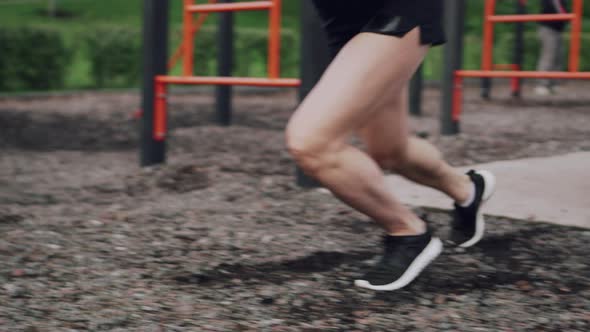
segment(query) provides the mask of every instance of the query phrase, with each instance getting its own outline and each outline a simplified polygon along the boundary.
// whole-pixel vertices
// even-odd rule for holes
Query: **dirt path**
[[[236,127],[220,128],[211,124],[211,98],[206,95],[174,98],[169,165],[143,170],[137,167],[136,130],[131,114],[138,106],[136,94],[89,94],[67,98],[0,100],[0,289],[0,331],[456,331],[590,331],[590,267],[588,263],[590,232],[580,229],[492,218],[488,237],[470,252],[450,248],[410,289],[382,295],[351,288],[351,281],[378,252],[379,230],[365,218],[341,205],[331,196],[295,187],[292,163],[284,148],[281,130],[295,105],[294,94],[240,96],[236,102]],[[528,157],[546,156],[590,149],[588,99],[580,100],[589,86],[571,86],[567,96],[542,103],[538,100],[515,102],[505,100],[483,103],[470,94],[461,137],[439,137],[436,132],[438,93],[433,89],[426,92],[426,118],[414,121],[415,131],[426,132],[455,165]],[[446,211],[427,211],[438,233],[445,239],[449,217]]]

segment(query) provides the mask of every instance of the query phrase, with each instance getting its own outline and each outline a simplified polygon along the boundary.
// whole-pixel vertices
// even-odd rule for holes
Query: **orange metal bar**
[[[571,36],[569,58],[569,68],[568,68],[570,72],[577,72],[579,69],[579,61],[581,45],[580,44],[581,27],[583,14],[583,0],[573,0],[573,12],[575,17],[572,22],[571,31]]]
[[[192,13],[188,11],[188,8],[194,4],[194,0],[184,0],[184,7],[183,30],[183,39],[182,43],[183,53],[183,75],[188,76],[192,76],[194,67],[194,36],[193,17]]]
[[[463,100],[463,77],[459,76],[460,75],[455,74],[454,78],[453,95],[453,101],[452,118],[455,122],[459,122],[461,117]]]
[[[202,13],[198,14],[197,18],[193,21],[192,38],[194,38],[194,36],[200,29],[208,17],[210,13]],[[176,64],[184,55],[184,43],[181,43],[169,61],[168,66],[169,69],[173,69]],[[209,3],[216,3],[217,0],[208,0]]]
[[[494,23],[490,19],[490,17],[494,16],[496,4],[496,0],[487,0],[485,4],[484,23],[484,35],[483,39],[482,62],[482,69],[487,70],[493,70],[493,50],[494,28]]]
[[[479,77],[502,78],[530,78],[539,79],[543,78],[556,79],[590,79],[590,72],[551,72],[543,71],[545,72],[527,71],[497,71],[475,70],[459,70],[455,74],[462,77]]]
[[[516,77],[515,77],[511,79],[511,91],[513,94],[514,95],[518,93],[521,89],[520,85],[521,79]],[[521,69],[519,65],[517,64],[512,64],[512,68],[510,68],[514,71],[520,71]]]
[[[155,89],[154,119],[153,136],[155,140],[164,140],[166,136],[167,128],[167,107],[166,84],[163,82],[159,82],[156,78]]]
[[[249,1],[245,2],[222,4],[215,4],[195,5],[191,5],[186,8],[189,13],[193,13],[197,12],[201,13],[214,12],[239,11],[254,10],[260,10],[271,9],[273,6],[273,1]]]
[[[170,70],[175,67],[178,62],[182,57],[184,53],[184,48],[183,44],[180,44],[179,46],[173,54],[171,58],[169,59],[167,67],[168,67],[168,70]]]
[[[268,62],[268,78],[276,78],[280,77],[280,49],[281,27],[281,0],[272,0],[273,5],[269,12],[269,39]]]
[[[493,15],[488,18],[489,21],[497,23],[498,22],[528,22],[551,21],[571,21],[575,19],[575,15],[570,13],[568,14],[535,14],[513,15]]]
[[[281,78],[274,79],[266,78],[252,78],[230,77],[194,77],[172,76],[157,76],[156,81],[160,83],[187,85],[234,85],[247,86],[270,87],[297,87],[301,84],[299,79]]]

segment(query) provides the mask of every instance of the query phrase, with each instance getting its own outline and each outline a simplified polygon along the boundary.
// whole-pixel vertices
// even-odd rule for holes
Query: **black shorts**
[[[443,27],[443,0],[313,0],[328,36],[329,45],[333,54],[337,53],[347,42],[360,32],[371,32],[393,36],[402,37],[416,27],[420,27],[420,38],[421,44],[438,45],[445,43],[445,35]]]

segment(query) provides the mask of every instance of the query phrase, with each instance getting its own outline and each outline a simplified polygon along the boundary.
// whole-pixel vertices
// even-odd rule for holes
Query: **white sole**
[[[414,280],[422,271],[429,264],[437,257],[439,256],[443,248],[442,242],[439,238],[433,237],[425,248],[414,260],[400,278],[393,282],[385,285],[380,285],[376,286],[371,284],[365,280],[355,280],[355,286],[378,291],[391,291],[400,289],[406,286]]]
[[[476,173],[480,174],[484,179],[485,186],[483,195],[482,196],[482,201],[478,210],[476,222],[476,228],[474,236],[469,240],[459,245],[459,247],[466,248],[470,247],[474,245],[480,241],[483,237],[485,230],[485,219],[483,213],[483,207],[487,202],[493,195],[495,191],[496,183],[495,176],[491,172],[487,171],[476,171]]]

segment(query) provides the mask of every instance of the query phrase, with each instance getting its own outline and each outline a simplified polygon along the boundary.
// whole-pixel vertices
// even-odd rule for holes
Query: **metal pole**
[[[441,133],[444,135],[451,135],[459,133],[459,123],[454,121],[452,116],[453,106],[454,72],[462,67],[463,55],[463,43],[464,17],[466,4],[466,0],[456,0],[452,1],[445,1],[445,8],[446,28],[448,39],[445,49],[444,56],[444,68],[442,82],[442,101],[441,124]]]
[[[482,59],[482,69],[490,71],[493,70],[493,49],[494,27],[494,23],[489,20],[490,16],[494,15],[496,6],[496,0],[486,0],[485,2],[483,38]],[[488,100],[490,97],[492,86],[492,78],[481,78],[481,85],[482,89],[481,93],[481,97]]]
[[[311,0],[300,1],[302,6],[301,43],[301,84],[299,92],[299,97],[302,101],[314,87],[331,61],[331,59],[326,36]],[[319,186],[317,182],[304,174],[298,167],[297,169],[297,184],[303,187],[314,187]]]
[[[234,48],[233,41],[234,37],[233,24],[233,14],[231,11],[220,13],[218,25],[218,76],[227,77],[232,76],[233,60]],[[227,85],[218,85],[216,88],[216,119],[217,123],[223,126],[228,126],[231,124],[232,110],[232,87]],[[222,0],[221,3],[229,3],[233,0]]]
[[[480,95],[482,99],[489,100],[491,97],[491,91],[493,86],[492,79],[490,78],[481,78],[481,93]]]
[[[423,63],[417,70],[414,75],[411,81],[410,80],[409,96],[410,114],[416,116],[422,116],[422,105],[423,79]]]
[[[523,70],[524,56],[524,31],[525,27],[523,22],[518,22],[515,26],[515,40],[513,60],[515,65],[518,66],[519,70]],[[517,14],[521,15],[526,13],[526,0],[517,0],[516,9]],[[521,96],[521,84],[516,84],[513,92],[512,90],[512,96],[517,98]],[[519,79],[515,79],[517,83],[523,81]]]
[[[153,138],[154,115],[154,104],[155,100],[154,92],[155,84],[154,80],[155,76],[165,74],[167,69],[168,20],[168,14],[169,4],[168,0],[144,0],[143,35],[143,63],[142,114],[140,130],[140,160],[141,166],[148,166],[165,162],[166,157],[165,154],[166,150],[165,141],[158,141]]]

